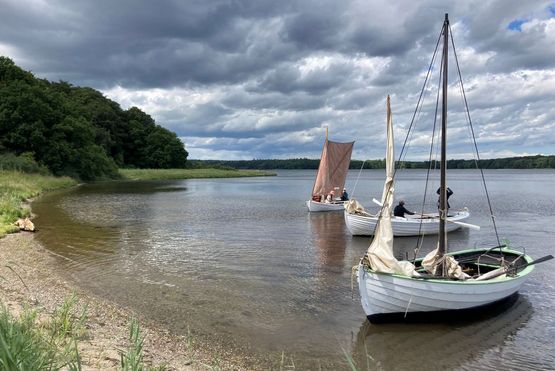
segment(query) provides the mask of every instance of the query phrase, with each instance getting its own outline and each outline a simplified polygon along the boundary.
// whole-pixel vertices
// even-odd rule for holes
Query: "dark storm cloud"
[[[66,79],[105,88],[116,84],[132,87],[160,87],[179,86],[183,84],[238,83],[257,73],[267,73],[274,65],[297,60],[317,50],[374,55],[388,55],[406,52],[414,42],[416,34],[428,31],[421,21],[410,20],[399,31],[368,19],[355,19],[342,2],[332,1],[297,2],[251,1],[165,1],[157,2],[141,1],[78,1],[22,2],[8,1],[3,8],[2,22],[0,26],[4,40],[20,49],[28,67],[53,79]],[[305,81],[314,85],[315,81]]]
[[[176,86],[189,82],[195,83],[234,82],[244,79],[246,75],[267,67],[275,60],[280,60],[293,50],[265,44],[274,40],[264,38],[265,32],[260,29],[272,22],[273,12],[277,11],[271,2],[258,6],[258,2],[222,1],[155,2],[145,1],[99,1],[87,2],[60,1],[42,3],[8,2],[4,5],[0,30],[4,36],[3,41],[14,45],[23,52],[24,58],[31,69],[45,73],[53,78],[62,78],[69,76],[96,86],[108,87],[114,84],[145,87]],[[288,8],[283,2],[281,8]]]
[[[535,150],[552,153],[555,116],[552,102],[555,98],[555,24],[552,3],[547,1],[475,0],[465,2],[436,0],[362,1],[315,0],[299,1],[238,0],[184,1],[68,1],[0,0],[0,50],[40,77],[96,87],[125,107],[136,105],[152,115],[158,123],[176,132],[187,145],[192,157],[221,158],[318,157],[327,125],[334,140],[357,140],[354,158],[383,158],[383,147],[386,95],[391,94],[398,141],[404,139],[438,36],[445,12],[449,12],[468,97],[479,138],[489,154],[528,153]],[[428,112],[422,116],[429,119],[416,129],[412,144],[421,154],[426,152],[428,139],[423,133],[433,125]],[[466,132],[454,129],[452,148],[462,155],[469,155],[463,148]],[[454,104],[452,117],[454,126],[465,121]],[[435,96],[431,90],[425,107],[433,108]]]

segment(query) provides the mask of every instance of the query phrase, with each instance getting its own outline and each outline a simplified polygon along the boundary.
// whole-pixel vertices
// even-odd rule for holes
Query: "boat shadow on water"
[[[419,365],[425,368],[452,369],[462,367],[467,363],[479,359],[492,349],[501,346],[523,328],[533,315],[533,309],[527,298],[517,293],[487,309],[454,318],[447,322],[442,318],[422,318],[413,324],[401,323],[376,324],[366,321],[362,324],[353,344],[352,355],[353,361],[359,369],[409,369]]]

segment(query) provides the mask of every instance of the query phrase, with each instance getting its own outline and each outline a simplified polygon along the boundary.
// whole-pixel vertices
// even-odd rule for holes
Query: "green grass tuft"
[[[52,323],[44,324],[39,323],[37,312],[27,308],[16,318],[12,316],[4,306],[0,304],[0,370],[59,370],[63,369],[80,370],[81,366],[76,344],[77,339],[69,334],[57,331]]]
[[[74,294],[68,298],[54,311],[50,325],[52,334],[60,338],[64,338],[66,336],[70,336],[76,338],[80,338],[84,336],[85,332],[85,323],[87,310],[87,306],[83,307],[80,313],[76,311],[77,298]]]
[[[143,349],[144,341],[138,323],[136,319],[132,319],[129,325],[129,338],[130,344],[129,349],[125,352],[120,353],[120,363],[122,371],[162,371],[166,369],[164,366],[150,367],[145,366],[143,362]]]

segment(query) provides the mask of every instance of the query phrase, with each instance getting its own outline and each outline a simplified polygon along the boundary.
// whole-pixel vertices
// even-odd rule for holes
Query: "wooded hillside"
[[[20,157],[24,157],[50,170],[54,175],[66,175],[85,180],[117,177],[117,167],[146,168],[185,168],[188,153],[176,134],[156,124],[150,116],[135,107],[123,111],[119,104],[106,98],[99,91],[86,87],[77,87],[65,82],[52,82],[37,78],[31,73],[23,70],[7,57],[0,57],[0,155],[14,154]]]

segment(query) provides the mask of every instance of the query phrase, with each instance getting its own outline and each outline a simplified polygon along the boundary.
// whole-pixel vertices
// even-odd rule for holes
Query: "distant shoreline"
[[[213,178],[225,178],[248,177],[253,177],[276,176],[276,174],[272,172],[257,170],[243,170],[229,169],[207,168],[200,168],[196,169],[119,169],[119,174],[122,176],[122,180],[167,180],[190,179]]]
[[[320,159],[296,158],[291,159],[264,159],[242,160],[188,160],[188,164],[192,167],[220,167],[240,169],[273,170],[279,169],[284,170],[290,169],[307,170],[318,169]],[[447,169],[475,169],[477,164],[479,169],[555,169],[555,155],[536,155],[534,156],[528,156],[492,159],[482,159],[478,161],[473,160],[455,159],[447,160]],[[385,159],[373,160],[351,160],[349,169],[385,169]],[[439,163],[424,161],[396,161],[396,168],[421,169],[438,166],[439,168]]]

